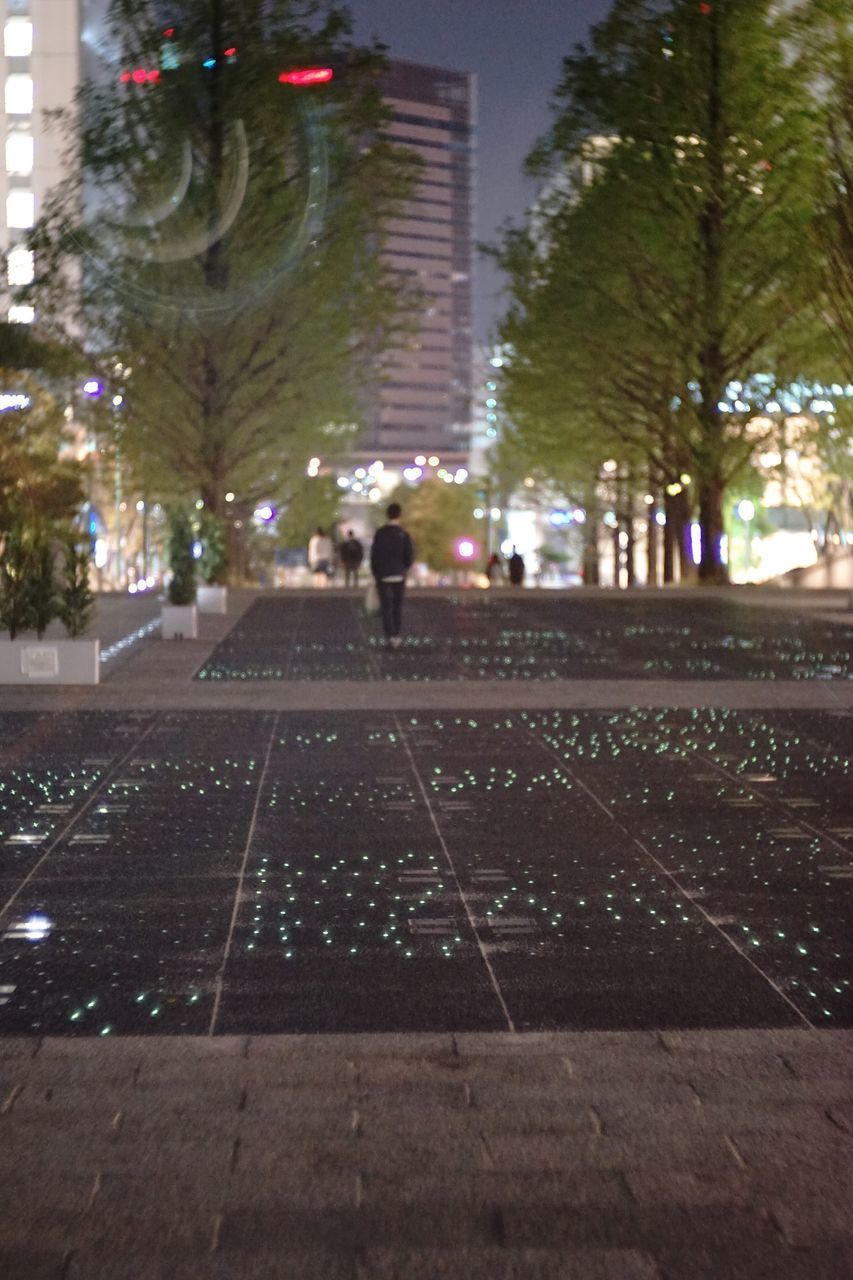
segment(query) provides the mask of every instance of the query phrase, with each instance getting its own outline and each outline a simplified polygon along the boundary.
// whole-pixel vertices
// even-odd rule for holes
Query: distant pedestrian
[[[364,558],[364,549],[362,544],[354,535],[353,531],[349,530],[345,539],[339,547],[339,554],[345,577],[345,587],[357,587],[359,570]]]
[[[334,550],[331,539],[322,527],[318,527],[308,544],[308,564],[313,575],[315,587],[322,588],[327,586],[331,575]]]
[[[392,502],[386,510],[387,522],[375,534],[371,548],[370,566],[378,591],[386,640],[391,649],[399,648],[401,641],[400,635],[406,576],[414,561],[414,545],[410,536],[399,523],[402,513],[400,505]]]
[[[508,563],[509,575],[510,583],[515,586],[523,586],[525,571],[524,559],[514,545]]]
[[[501,558],[495,551],[490,556],[487,562],[485,572],[490,585],[501,582],[503,578],[503,568]]]

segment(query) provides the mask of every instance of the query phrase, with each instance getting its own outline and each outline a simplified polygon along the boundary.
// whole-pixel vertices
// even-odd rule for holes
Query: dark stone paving
[[[142,640],[96,692],[32,690],[0,711],[0,1275],[5,1280],[694,1280],[847,1280],[853,1272],[853,1127],[851,961],[853,842],[849,628],[720,602],[521,596],[411,597],[409,634],[434,637],[387,655],[352,598],[265,598],[215,654],[209,673],[285,677],[276,685],[190,679],[229,619],[182,647]],[[632,694],[603,683],[632,674]]]
[[[8,713],[0,722],[0,1035],[215,1034],[852,1026],[853,824],[850,779],[853,715],[826,713],[628,710],[616,712],[493,713],[454,716],[339,713]]]
[[[200,680],[387,680],[391,681],[595,679],[762,680],[850,680],[852,628],[785,611],[752,606],[731,600],[589,597],[525,593],[518,597],[474,591],[439,596],[410,591],[406,600],[402,649],[386,652],[376,619],[364,619],[359,595],[276,596],[257,599],[201,668]]]

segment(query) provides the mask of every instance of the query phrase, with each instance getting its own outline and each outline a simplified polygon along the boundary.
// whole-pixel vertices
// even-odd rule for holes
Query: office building
[[[107,0],[0,0],[3,27],[2,62],[3,162],[0,168],[0,251],[8,253],[7,284],[11,291],[32,281],[35,264],[23,241],[41,213],[46,194],[64,178],[62,154],[65,144],[61,131],[49,127],[44,113],[71,106],[78,83],[89,67],[88,52],[101,40]],[[8,300],[3,318],[27,324],[34,318],[31,306]]]
[[[476,105],[476,77],[471,74],[394,60],[384,80],[384,96],[392,114],[386,133],[396,142],[414,151],[421,163],[416,191],[399,219],[390,224],[386,254],[391,269],[419,289],[422,299],[409,340],[386,355],[383,380],[369,409],[370,429],[360,444],[360,458],[378,458],[391,467],[406,465],[419,455],[435,455],[449,465],[467,462],[470,431],[472,384],[472,352],[471,293]]]

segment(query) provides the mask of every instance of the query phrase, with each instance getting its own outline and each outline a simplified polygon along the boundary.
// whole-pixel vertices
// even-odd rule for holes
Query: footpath
[[[126,1035],[4,1034],[0,1007],[0,1277],[4,1280],[518,1280],[846,1280],[853,1274],[853,1030],[825,1028],[793,1015],[789,1026],[596,1030]],[[340,712],[450,711],[642,708],[737,708],[836,716],[839,725],[853,718],[853,683],[848,680],[430,680],[194,680],[256,597],[241,592],[228,618],[204,617],[199,641],[165,645],[154,630],[116,652],[96,690],[3,690],[0,709],[15,724],[92,712]],[[156,601],[104,603],[104,629],[113,643],[147,626],[156,616]],[[841,600],[791,600],[783,607],[851,625]],[[837,913],[850,912],[853,853],[836,857]],[[688,953],[671,982],[700,990],[714,970],[693,969]],[[228,933],[229,945],[246,892],[241,874]],[[738,828],[721,812],[718,837],[733,842]],[[0,902],[22,892],[4,869]],[[14,989],[0,971],[0,1005],[12,1002]],[[0,913],[1,938],[11,938],[12,907]],[[343,850],[349,837],[340,821],[331,838]],[[245,847],[248,856],[261,794],[260,785]],[[851,950],[833,958],[851,977]],[[97,912],[92,914],[91,947],[99,947]],[[9,765],[0,767],[0,784],[9,785]],[[306,620],[315,601],[304,593]]]

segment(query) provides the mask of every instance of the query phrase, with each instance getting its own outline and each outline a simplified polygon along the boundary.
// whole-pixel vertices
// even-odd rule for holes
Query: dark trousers
[[[384,632],[387,638],[399,636],[401,631],[402,609],[405,585],[404,581],[394,582],[380,581],[377,584],[381,608]]]
[[[344,565],[345,583],[345,587],[357,587],[359,572],[358,567]]]

